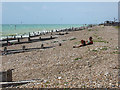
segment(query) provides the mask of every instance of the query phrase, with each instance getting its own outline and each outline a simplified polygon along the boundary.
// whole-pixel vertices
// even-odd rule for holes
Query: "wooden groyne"
[[[22,36],[16,37],[17,36],[11,37],[7,37],[4,39],[0,40],[2,48],[4,46],[9,46],[10,45],[22,43],[21,39],[22,40],[23,39],[27,39],[26,43],[27,42],[31,42],[31,39],[35,37],[39,37],[39,40],[42,40],[41,35],[45,35],[50,33],[50,39],[54,39],[53,38],[52,34],[54,33],[52,29],[51,32],[43,32],[39,33],[41,32],[37,32],[35,33],[34,31],[32,35],[29,31],[28,36],[29,37],[25,37],[21,35]],[[71,27],[73,28],[63,29],[54,31],[57,33],[58,32],[65,32],[67,34],[69,33],[67,32],[74,31],[82,30],[89,27],[81,27],[77,28]]]
[[[12,70],[14,69],[8,69],[10,70],[0,72],[0,76],[1,78],[0,82],[12,82]]]

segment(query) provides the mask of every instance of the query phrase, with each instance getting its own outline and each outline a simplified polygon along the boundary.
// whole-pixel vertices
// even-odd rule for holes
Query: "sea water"
[[[83,26],[82,24],[3,24],[1,25],[0,26],[1,28],[2,26],[2,30],[0,31],[0,35],[2,33],[1,37],[0,38],[2,38],[8,36],[25,35],[27,35],[30,31],[30,33],[33,32],[41,32],[54,30],[58,30],[67,28],[71,28],[74,27],[75,28]]]

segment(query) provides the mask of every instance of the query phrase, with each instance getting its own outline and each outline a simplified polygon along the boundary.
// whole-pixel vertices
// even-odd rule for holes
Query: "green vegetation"
[[[56,83],[57,87],[59,84],[60,83]]]
[[[94,49],[92,51],[96,52],[98,51]]]
[[[51,43],[55,43],[59,41],[54,41]]]
[[[86,86],[84,85],[82,85],[81,88],[86,88]]]
[[[88,31],[98,31],[98,29],[93,30],[95,29],[88,29]]]
[[[107,50],[109,48],[106,47],[101,48],[103,49],[99,49],[102,50]]]
[[[101,37],[96,38],[101,40],[103,38]]]
[[[76,60],[76,61],[82,59],[82,57],[78,58],[73,59]]]
[[[64,84],[68,84],[70,82],[64,82]]]
[[[120,54],[120,52],[116,51],[114,51],[113,54]]]
[[[88,31],[95,31],[92,29],[88,29]]]
[[[75,38],[71,38],[70,41],[73,40],[77,39]]]
[[[6,36],[16,36],[16,34],[9,34]]]
[[[50,84],[49,80],[48,82],[47,80],[46,84]]]
[[[64,41],[68,41],[66,40],[61,40]]]
[[[110,43],[108,41],[98,40],[93,40],[93,42],[99,42]]]
[[[68,88],[63,88],[63,90],[71,90]]]
[[[95,34],[93,36],[97,38],[99,36]]]
[[[115,26],[116,29],[120,29],[120,26]]]
[[[80,40],[79,42],[75,42],[75,44],[80,44],[81,42]]]

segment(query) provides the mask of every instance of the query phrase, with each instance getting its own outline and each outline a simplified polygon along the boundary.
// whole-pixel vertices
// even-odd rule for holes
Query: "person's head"
[[[84,45],[85,45],[85,41],[83,40],[81,40],[81,44]]]
[[[92,39],[92,37],[89,37],[90,42]]]
[[[84,42],[84,40],[81,40],[82,45]]]

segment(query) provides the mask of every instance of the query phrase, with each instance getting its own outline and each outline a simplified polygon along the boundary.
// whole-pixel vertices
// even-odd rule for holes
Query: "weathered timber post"
[[[30,39],[30,31],[29,34],[28,41],[32,41]]]
[[[67,34],[68,34],[68,32],[64,33]]]
[[[59,43],[59,46],[61,46],[61,43]]]
[[[44,45],[42,43],[41,46],[42,50],[44,47]]]
[[[7,45],[8,43],[8,35],[7,37]]]
[[[16,38],[18,39],[18,42],[20,42],[20,38]]]
[[[41,40],[41,37],[38,38]]]
[[[12,82],[12,69],[8,69],[10,70],[7,70],[7,82]]]
[[[7,47],[4,47],[4,53],[6,56],[7,52]]]
[[[8,69],[10,70],[0,72],[0,77],[1,77],[0,81],[3,82],[12,82],[12,70],[14,69]]]
[[[21,38],[22,40],[22,36],[21,34]]]
[[[23,44],[22,49],[23,50],[25,50],[25,46]]]
[[[14,40],[16,37],[17,36],[14,36]]]
[[[31,37],[28,37],[28,41],[31,41],[30,38]]]
[[[50,36],[50,40],[51,39],[54,37]]]

